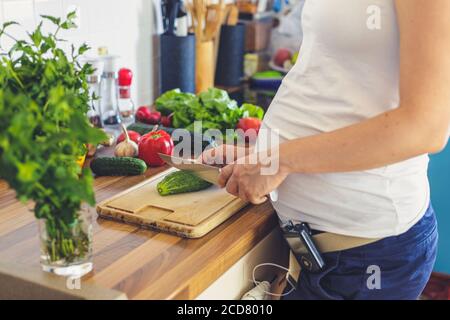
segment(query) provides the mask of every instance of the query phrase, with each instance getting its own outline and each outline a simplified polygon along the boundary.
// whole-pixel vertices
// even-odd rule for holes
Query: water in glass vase
[[[77,213],[75,220],[70,222],[64,221],[56,217],[49,219],[42,219],[38,220],[40,239],[41,265],[44,271],[67,277],[80,277],[90,272],[93,268],[92,255],[92,208],[84,208]]]

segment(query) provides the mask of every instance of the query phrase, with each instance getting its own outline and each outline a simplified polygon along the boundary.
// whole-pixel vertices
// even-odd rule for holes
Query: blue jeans
[[[285,297],[286,300],[309,300],[326,299],[339,300],[346,299],[369,300],[415,300],[420,296],[429,279],[436,259],[438,235],[436,217],[431,204],[423,218],[407,232],[398,236],[388,237],[371,244],[366,245],[348,250],[323,254],[326,265],[325,269],[319,273],[302,272],[300,276],[297,290]]]

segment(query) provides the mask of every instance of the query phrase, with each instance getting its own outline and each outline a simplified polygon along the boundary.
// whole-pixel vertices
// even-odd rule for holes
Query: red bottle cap
[[[119,70],[118,75],[118,80],[119,86],[130,86],[132,82],[133,74],[131,70],[129,69],[123,68]]]
[[[129,88],[120,88],[119,90],[120,98],[123,99],[127,99],[131,97],[131,93]],[[127,87],[126,85],[125,87]]]

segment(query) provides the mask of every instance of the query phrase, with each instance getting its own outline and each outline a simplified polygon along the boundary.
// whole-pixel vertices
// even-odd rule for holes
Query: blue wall
[[[442,272],[450,274],[450,141],[446,149],[441,153],[437,155],[433,155],[431,159],[429,175],[431,184],[431,192],[432,202],[437,215],[439,226],[439,248],[438,259],[435,267],[435,271]]]

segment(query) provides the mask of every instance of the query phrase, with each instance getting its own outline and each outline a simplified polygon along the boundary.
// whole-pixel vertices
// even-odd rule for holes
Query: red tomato
[[[236,129],[240,129],[244,131],[245,137],[245,142],[249,143],[253,143],[256,141],[261,125],[262,121],[256,118],[243,118],[241,119],[240,119],[237,125]]]
[[[128,134],[130,139],[131,140],[138,144],[141,138],[141,135],[137,132],[130,130],[128,130]],[[125,136],[124,133],[123,133],[119,135],[117,139],[117,143],[119,143],[125,140]]]
[[[146,123],[147,123],[147,119],[149,119],[151,115],[151,112],[149,108],[145,106],[142,106],[138,108],[136,114],[136,119],[141,122]]]
[[[170,116],[162,116],[161,121],[161,125],[165,127],[169,127],[168,128],[172,127],[172,115],[168,115]]]
[[[136,119],[141,122],[148,124],[155,125],[160,123],[161,119],[161,113],[157,111],[150,111],[149,107],[144,106],[140,106],[142,107],[139,107],[136,113]]]
[[[292,57],[292,52],[291,54],[290,50],[284,48],[280,48],[276,53],[273,60],[275,64],[280,67],[283,67],[285,61],[290,61]]]
[[[258,133],[262,123],[260,119],[254,118],[249,118],[244,118],[240,119],[237,125],[237,129],[241,129],[245,132],[250,129],[254,129],[256,132],[257,135]]]
[[[148,116],[147,123],[150,124],[155,125],[160,123],[161,119],[161,113],[156,111],[152,111],[154,112],[151,112],[149,118]]]
[[[172,155],[173,153],[174,145],[173,141],[168,133],[162,130],[153,131],[143,136],[142,137],[139,143],[139,150],[138,157],[146,162],[150,166],[156,167],[165,165],[165,162],[159,157],[158,152],[163,154]]]

